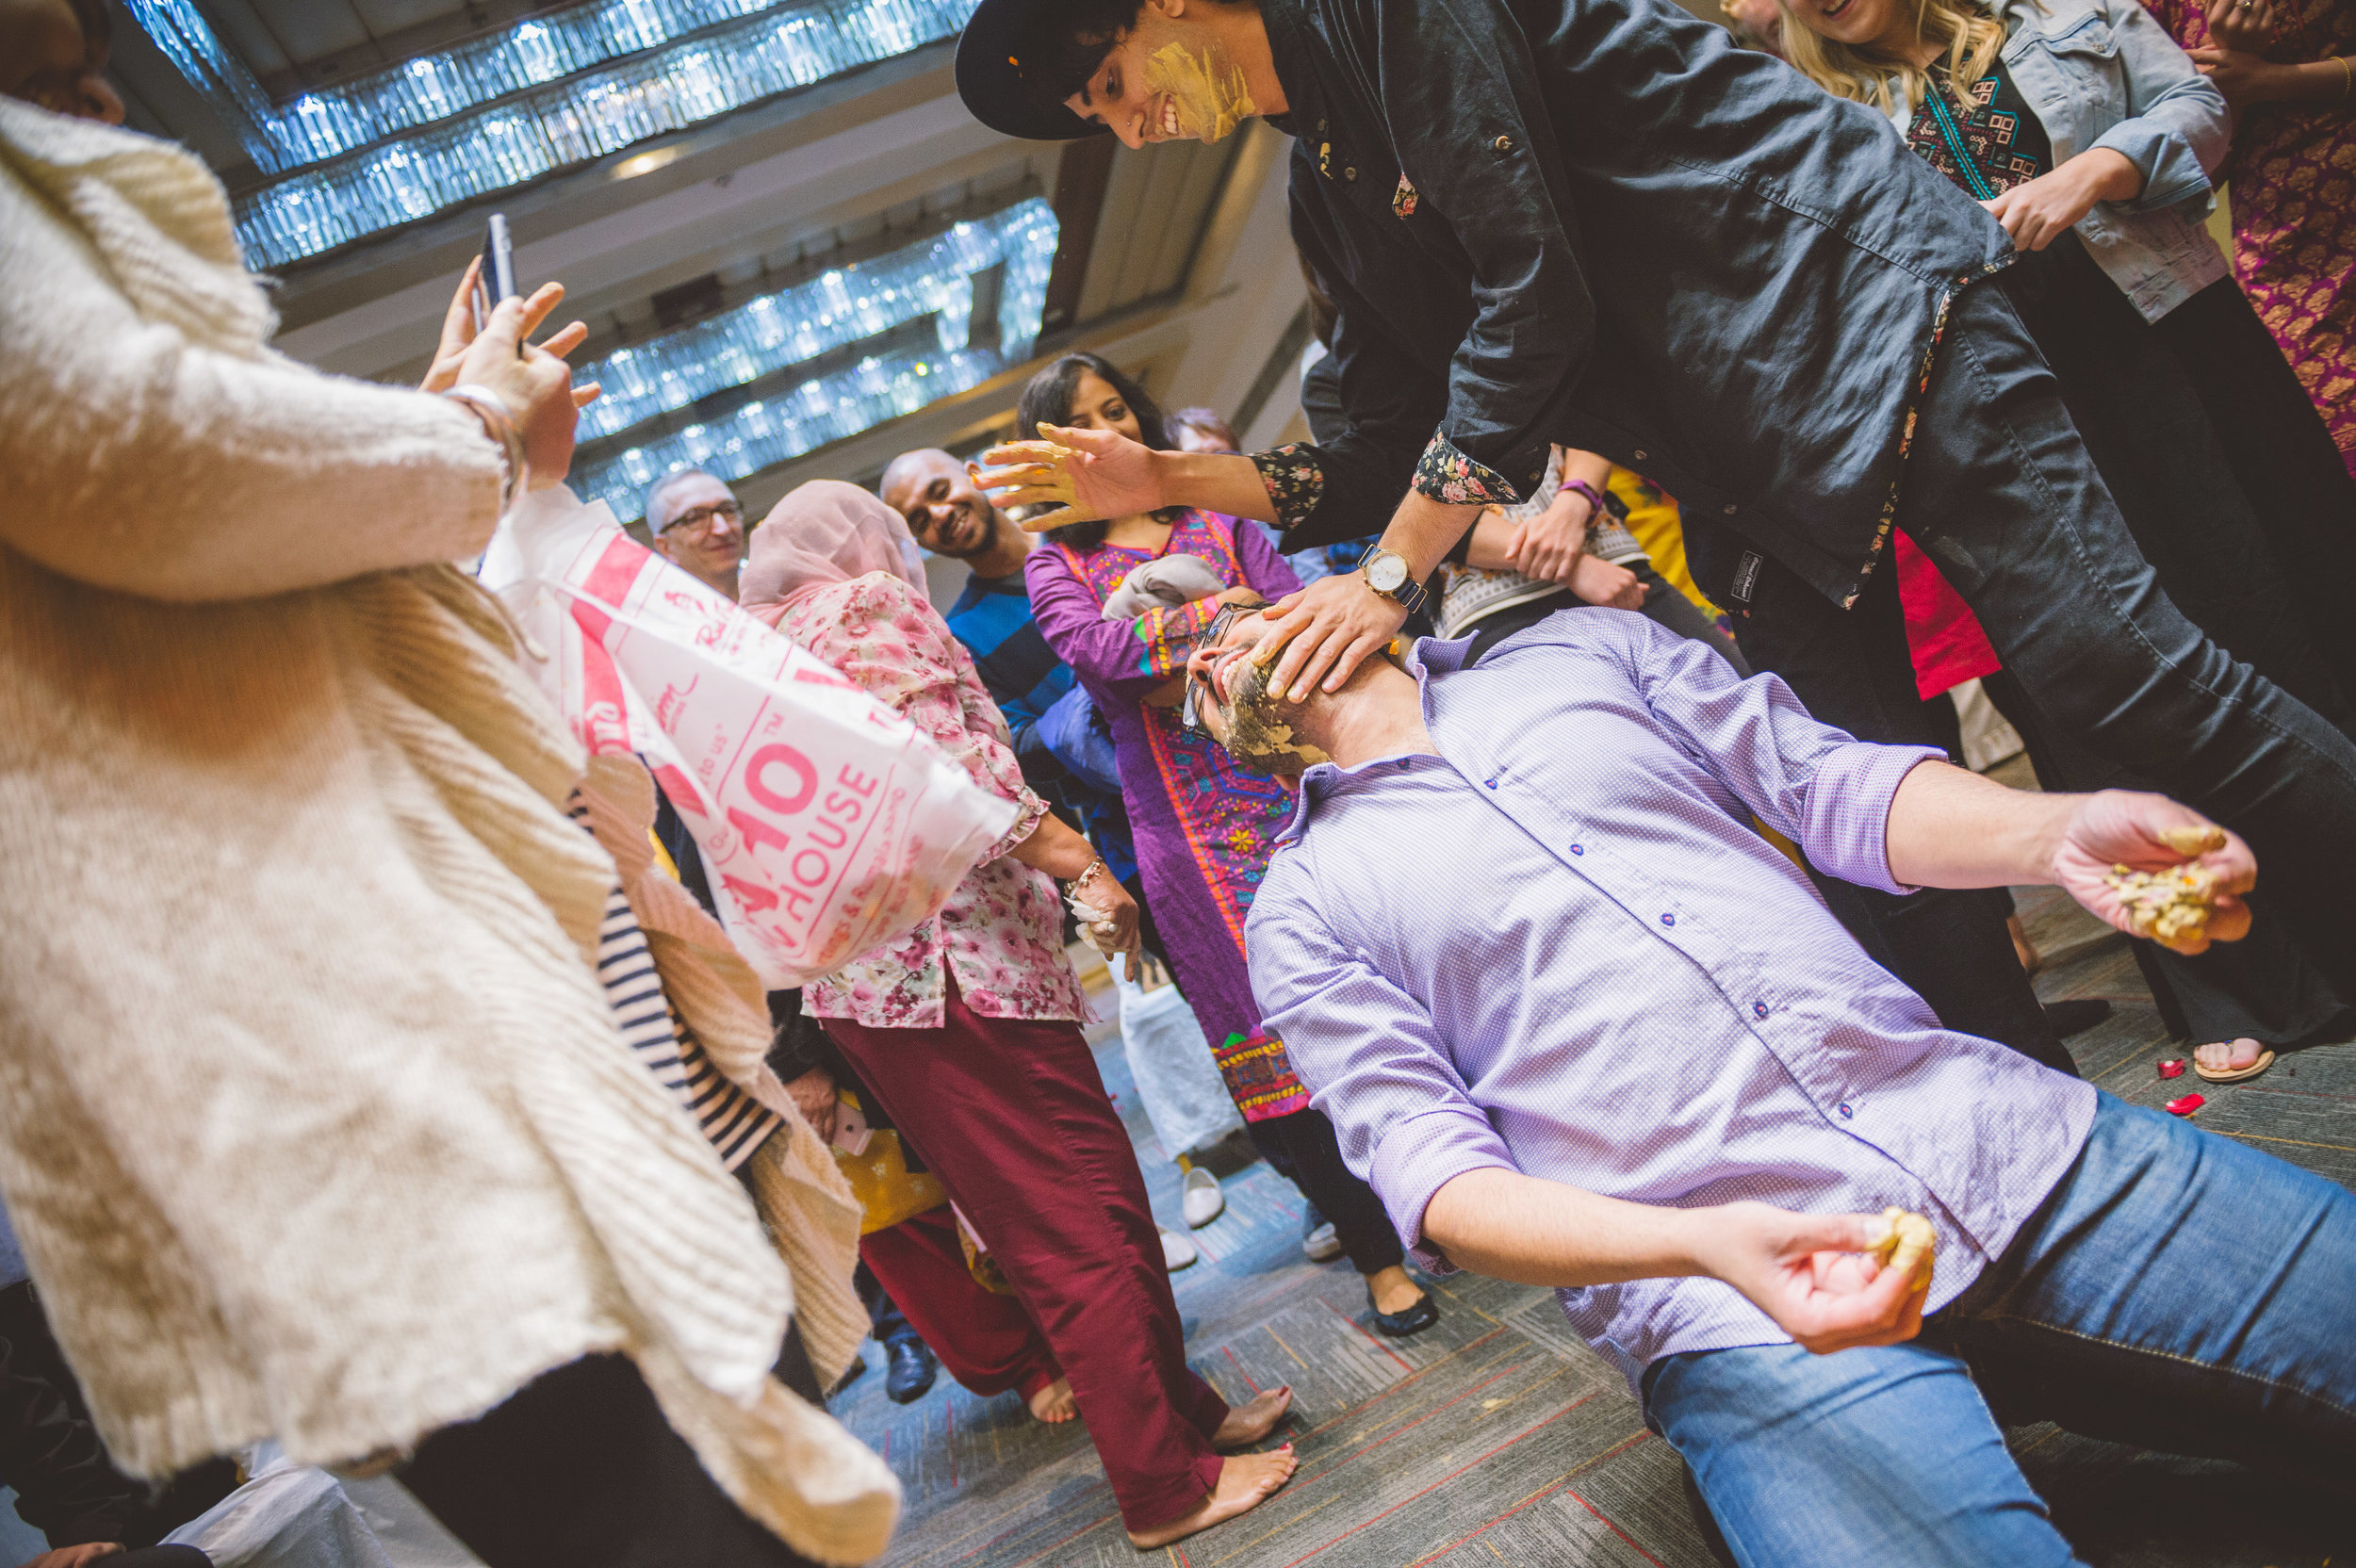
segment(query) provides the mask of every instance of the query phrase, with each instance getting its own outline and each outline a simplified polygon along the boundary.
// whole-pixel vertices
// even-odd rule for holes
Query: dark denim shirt
[[[1836,601],[1851,600],[1887,539],[1910,416],[1952,290],[2010,259],[2002,226],[1906,151],[1874,110],[1838,99],[1665,0],[1264,0],[1262,9],[1289,110],[1273,123],[1298,138],[1291,174],[1292,234],[1339,308],[1335,345],[1351,431],[1310,455],[1322,482],[1270,486],[1303,546],[1381,529],[1408,485],[1448,500],[1513,500],[1538,479],[1551,441],[1599,452],[1739,527]]]

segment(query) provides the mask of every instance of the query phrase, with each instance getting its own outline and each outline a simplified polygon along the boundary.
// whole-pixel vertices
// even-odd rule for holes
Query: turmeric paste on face
[[[1331,760],[1319,747],[1295,740],[1292,725],[1282,716],[1283,703],[1268,692],[1270,668],[1246,659],[1228,677],[1233,698],[1228,709],[1229,731],[1224,745],[1238,761],[1273,773],[1297,774],[1311,766]]]
[[[1245,119],[1258,113],[1242,68],[1217,45],[1192,47],[1175,41],[1162,46],[1147,57],[1144,84],[1150,92],[1169,94],[1178,107],[1178,133],[1211,143],[1232,135]]]

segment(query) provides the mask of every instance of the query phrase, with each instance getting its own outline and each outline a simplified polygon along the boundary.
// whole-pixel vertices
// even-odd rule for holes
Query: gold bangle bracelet
[[[2348,57],[2334,57],[2336,62],[2342,65],[2344,78],[2342,99],[2347,99],[2350,94],[2351,88],[2356,86],[2356,71],[2351,70],[2350,62]]]

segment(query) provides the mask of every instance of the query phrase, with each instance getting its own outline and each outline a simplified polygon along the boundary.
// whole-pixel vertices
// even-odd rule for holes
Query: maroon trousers
[[[1200,1508],[1217,1483],[1222,1463],[1209,1442],[1229,1410],[1223,1398],[1186,1367],[1182,1328],[1136,1155],[1077,1024],[981,1017],[969,1010],[951,978],[942,1028],[870,1028],[841,1018],[820,1021],[982,1238],[1068,1379],[1128,1528],[1146,1530]],[[894,1299],[913,1317],[913,1303],[894,1292]]]
[[[859,1253],[892,1299],[960,1385],[981,1396],[1014,1389],[1027,1400],[1062,1376],[1052,1350],[1018,1298],[992,1293],[973,1277],[951,1209],[945,1204],[860,1238]]]

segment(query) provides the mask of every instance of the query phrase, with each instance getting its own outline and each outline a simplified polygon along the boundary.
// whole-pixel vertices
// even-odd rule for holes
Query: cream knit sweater
[[[354,1462],[483,1411],[540,1372],[599,1348],[630,1353],[672,1420],[736,1500],[810,1557],[840,1563],[872,1558],[887,1541],[898,1490],[878,1460],[766,1376],[795,1295],[780,1250],[805,1273],[804,1332],[826,1377],[857,1344],[842,1280],[855,1221],[798,1118],[759,1175],[777,1247],[683,1112],[630,1059],[585,959],[615,864],[560,810],[584,760],[513,662],[495,608],[445,563],[481,548],[494,521],[499,465],[470,414],[438,399],[314,374],[263,349],[273,317],[237,261],[225,199],[209,173],[176,147],[0,100],[0,1184],[59,1334],[118,1460],[151,1477],[271,1435],[300,1462]],[[671,940],[666,970],[695,959],[706,1028],[729,1005],[728,956]],[[757,1034],[718,1054],[738,1073]]]

